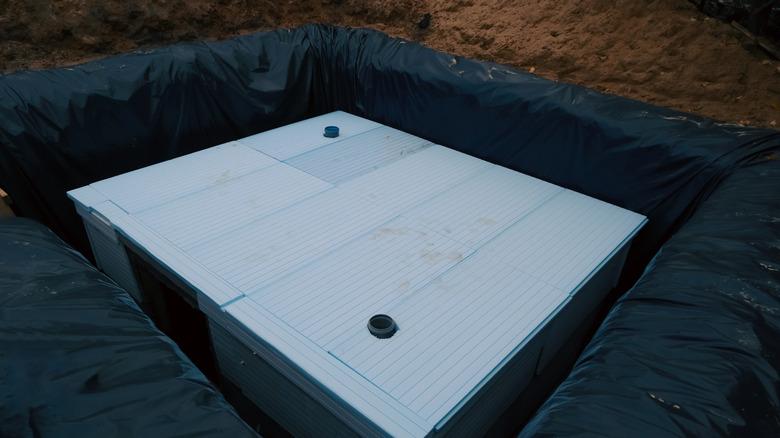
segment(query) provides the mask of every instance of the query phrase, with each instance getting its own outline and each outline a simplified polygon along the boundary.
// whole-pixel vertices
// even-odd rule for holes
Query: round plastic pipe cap
[[[323,135],[326,137],[330,138],[334,138],[339,136],[339,128],[336,126],[325,126]]]
[[[370,333],[377,338],[384,339],[393,336],[397,330],[397,326],[394,320],[390,316],[382,314],[378,314],[371,317],[368,322],[368,328]]]

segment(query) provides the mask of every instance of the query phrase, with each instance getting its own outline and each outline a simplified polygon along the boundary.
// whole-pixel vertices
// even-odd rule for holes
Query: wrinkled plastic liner
[[[46,228],[25,218],[0,219],[0,394],[0,437],[209,436],[217,431],[224,436],[237,437],[257,436],[173,342],[158,330],[125,291],[117,286]]]
[[[733,186],[750,194],[760,179],[739,178],[743,171],[777,159],[780,136],[776,131],[716,123],[707,119],[545,79],[496,64],[455,57],[373,31],[315,25],[250,35],[220,42],[189,43],[113,57],[63,69],[17,73],[0,78],[0,185],[12,196],[17,213],[39,219],[86,254],[89,250],[82,225],[64,192],[101,179],[326,112],[344,110],[648,216],[649,223],[634,241],[621,284],[621,291],[633,284],[662,245],[678,231],[686,238],[661,251],[656,264],[669,252],[700,254],[724,264],[686,271],[685,264],[678,266],[693,283],[713,290],[699,297],[707,303],[697,313],[681,315],[672,325],[667,316],[690,306],[669,298],[653,299],[642,318],[624,317],[622,330],[639,336],[679,329],[665,340],[677,345],[672,351],[663,342],[635,342],[621,347],[625,356],[654,358],[653,373],[673,375],[678,381],[701,382],[702,371],[750,376],[757,391],[754,398],[709,379],[699,387],[700,396],[676,407],[632,393],[628,399],[618,388],[640,385],[650,361],[633,368],[606,355],[588,368],[595,374],[613,376],[598,383],[603,395],[565,416],[542,416],[547,424],[586,428],[602,410],[654,420],[636,425],[635,431],[658,431],[656,424],[683,424],[682,416],[693,415],[700,424],[724,424],[707,405],[729,403],[734,423],[747,423],[745,411],[756,408],[769,417],[778,397],[765,358],[779,353],[775,345],[730,331],[737,325],[763,331],[760,339],[778,338],[778,316],[764,303],[729,311],[715,296],[741,296],[747,283],[729,281],[722,275],[729,260],[753,260],[757,234],[730,236],[737,243],[721,254],[721,235],[696,220],[680,229],[705,200]],[[608,325],[638,291],[673,294],[681,280],[673,275],[658,274],[648,283],[654,264],[640,284],[607,319]],[[770,269],[756,268],[748,283],[765,292],[778,273]],[[760,343],[764,357],[746,356],[733,360],[741,341]],[[723,227],[752,227],[749,223],[724,206],[721,211]],[[705,363],[693,368],[686,350],[713,350]],[[780,193],[776,180],[768,179],[754,189],[768,193]],[[609,351],[610,342],[598,337],[587,351]],[[710,323],[705,337],[685,315]],[[647,384],[648,391],[665,401],[673,399]],[[774,267],[776,251],[762,260]]]

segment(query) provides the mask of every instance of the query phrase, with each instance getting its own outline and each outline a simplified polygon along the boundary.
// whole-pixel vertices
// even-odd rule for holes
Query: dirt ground
[[[576,83],[604,91],[736,123],[775,128],[780,121],[780,64],[729,25],[703,16],[686,0],[281,0],[0,0],[0,69],[5,72],[68,65],[111,54],[187,40],[223,38],[239,34],[316,22],[373,28],[455,54],[512,65],[551,79]],[[424,30],[417,25],[426,14],[431,14],[430,25]]]

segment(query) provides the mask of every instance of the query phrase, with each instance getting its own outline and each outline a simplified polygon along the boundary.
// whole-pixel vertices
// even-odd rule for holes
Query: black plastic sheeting
[[[238,416],[217,391],[170,339],[157,330],[128,294],[89,264],[85,258],[70,248],[48,229],[28,219],[0,219],[0,437],[86,437],[141,436],[151,437],[188,436],[215,436],[248,437],[257,436]]]
[[[704,13],[727,22],[736,21],[758,36],[768,36],[780,42],[780,1],[776,0],[691,0]]]
[[[601,437],[654,436],[780,436],[780,206],[780,155],[774,161],[738,170],[725,181],[700,208],[687,224],[664,246],[635,287],[620,299],[582,355],[570,376],[544,405],[520,436],[597,436]]]
[[[339,108],[393,126],[467,153],[647,215],[651,221],[634,242],[622,284],[630,285],[665,241],[675,233],[725,178],[744,166],[769,162],[780,147],[780,132],[722,124],[699,117],[536,77],[503,66],[455,57],[373,31],[313,25],[290,31],[282,30],[213,43],[192,43],[115,57],[70,68],[39,72],[24,72],[0,78],[0,185],[12,195],[17,212],[43,221],[87,253],[82,227],[64,191],[122,172]],[[672,359],[657,365],[684,377],[687,366]],[[768,312],[741,315],[747,323],[776,318]],[[746,360],[743,371],[762,363]],[[705,343],[700,348],[721,348],[719,344]],[[636,345],[636,354],[642,354],[643,345]]]

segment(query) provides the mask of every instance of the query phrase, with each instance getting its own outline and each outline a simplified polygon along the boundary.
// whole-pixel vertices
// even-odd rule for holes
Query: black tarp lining
[[[641,213],[650,220],[632,247],[623,281],[624,288],[633,283],[664,242],[678,230],[725,179],[746,166],[772,162],[780,149],[780,135],[777,131],[717,123],[704,118],[545,79],[504,66],[452,56],[370,30],[311,25],[302,28],[249,35],[225,41],[190,43],[113,57],[75,67],[35,72],[21,72],[0,78],[0,186],[11,194],[17,213],[43,221],[83,252],[89,252],[80,221],[64,192],[107,177],[326,112],[340,109],[401,129],[464,152]],[[761,188],[778,192],[774,185]]]
[[[522,437],[543,436],[724,436],[767,437],[780,435],[780,336],[780,156],[770,161],[736,170],[701,206],[687,224],[665,244],[638,283],[619,299],[579,359],[571,374],[547,401],[523,431]]]
[[[126,292],[97,270],[82,256],[65,244],[47,228],[26,218],[0,219],[0,436],[25,438],[52,437],[130,437],[210,436],[251,437],[258,436],[239,417],[218,391],[172,341],[157,329]]]
[[[698,6],[700,10],[706,14],[727,22],[736,22],[743,26],[755,35],[769,37],[780,43],[780,2],[776,0],[689,0]]]

